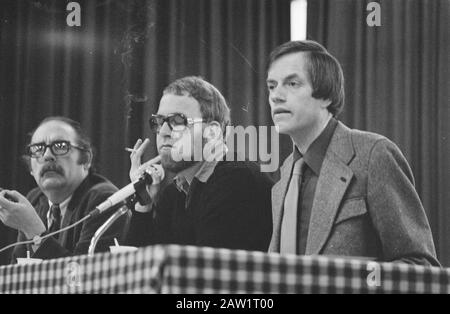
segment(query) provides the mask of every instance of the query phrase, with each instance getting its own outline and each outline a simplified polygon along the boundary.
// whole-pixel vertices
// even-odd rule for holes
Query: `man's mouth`
[[[53,170],[49,170],[44,172],[43,171],[43,175],[50,174],[59,174],[59,172]]]
[[[41,175],[42,177],[47,176],[62,175],[63,171],[57,167],[55,166],[48,166],[43,169],[42,168]]]
[[[160,146],[160,150],[167,149],[172,149],[173,146],[169,144],[165,144]]]
[[[283,108],[277,108],[273,110],[273,116],[275,116],[281,114],[291,114],[291,111],[288,110]]]

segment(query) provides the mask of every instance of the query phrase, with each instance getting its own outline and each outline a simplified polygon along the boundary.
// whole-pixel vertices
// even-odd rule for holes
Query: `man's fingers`
[[[138,139],[135,144],[133,148],[135,150],[137,150],[141,144],[142,142],[142,140],[140,139]]]
[[[140,170],[141,162],[141,158],[145,151],[145,150],[150,142],[150,140],[146,138],[143,142],[140,138],[138,140],[134,146],[135,151],[131,153],[130,157],[131,165],[130,171],[129,173],[131,181],[135,180],[141,175]]]
[[[136,155],[142,156],[142,155],[145,151],[150,141],[147,137],[137,149],[136,151]]]
[[[153,181],[152,184],[160,184],[162,180],[164,177],[164,171],[161,165],[152,165],[149,170]]]
[[[6,207],[11,205],[11,203],[5,196],[5,194],[9,191],[5,190],[2,190],[0,193],[0,207]]]
[[[140,159],[140,154],[139,156],[137,155],[138,151],[138,150],[142,144],[142,140],[140,139],[138,139],[135,144],[133,148],[133,150],[135,151],[131,152],[130,157],[131,161],[134,162],[138,161],[139,157]]]
[[[4,190],[0,192],[0,207],[11,209],[16,208],[15,206],[20,203],[21,204],[28,203],[28,200],[20,193],[14,190],[8,191],[9,190]]]
[[[145,139],[142,143],[142,141],[140,138],[136,143],[134,147],[135,150],[130,156],[131,161],[135,163],[138,162],[139,162],[140,165],[140,160],[148,145],[150,141],[149,139]]]
[[[7,193],[7,194],[10,198],[11,201],[16,202],[27,201],[26,197],[22,195],[22,194],[17,191],[13,190],[12,190]]]
[[[158,155],[152,159],[147,161],[141,165],[140,165],[139,169],[140,171],[144,171],[149,167],[161,161],[161,157]]]
[[[133,150],[135,151],[131,152],[130,157],[131,161],[134,162],[137,160],[136,155],[137,151],[141,145],[142,144],[142,140],[140,139],[138,139],[135,144],[133,148]]]

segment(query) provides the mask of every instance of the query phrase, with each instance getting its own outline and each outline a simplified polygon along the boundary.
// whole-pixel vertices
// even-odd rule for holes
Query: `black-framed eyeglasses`
[[[57,140],[59,141],[54,141],[48,144],[44,142],[39,143],[31,144],[26,147],[26,154],[33,158],[38,158],[42,157],[45,153],[47,148],[50,148],[52,154],[56,156],[60,156],[64,155],[68,153],[72,147],[85,151],[86,149],[76,145],[64,140]]]
[[[167,122],[171,131],[182,131],[189,125],[205,121],[201,118],[187,118],[184,114],[178,113],[174,113],[166,116],[162,115],[154,114],[153,113],[149,121],[150,128],[153,132],[158,133],[165,122]]]

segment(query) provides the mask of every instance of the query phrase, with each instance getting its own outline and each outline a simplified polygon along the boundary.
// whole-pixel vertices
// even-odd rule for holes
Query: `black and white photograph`
[[[209,312],[236,310],[269,311],[287,308],[278,295],[319,294],[450,294],[450,0],[0,0],[0,294],[165,294],[164,309]]]

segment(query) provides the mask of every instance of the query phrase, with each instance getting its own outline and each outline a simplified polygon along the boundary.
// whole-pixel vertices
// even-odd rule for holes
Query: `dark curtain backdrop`
[[[346,107],[340,119],[350,126],[383,134],[398,144],[410,163],[416,180],[416,187],[422,200],[431,225],[440,261],[446,266],[450,266],[450,129],[450,105],[449,100],[450,78],[449,67],[450,45],[449,40],[450,0],[410,0],[378,1],[381,8],[381,27],[369,27],[366,23],[366,5],[371,1],[349,0],[308,0],[308,37],[324,44],[337,59],[342,63],[346,80]]]
[[[201,75],[219,88],[228,100],[235,125],[271,125],[265,90],[265,62],[271,49],[289,39],[289,0],[92,0],[78,1],[82,9],[81,27],[67,27],[66,22],[66,0],[1,0],[0,8],[0,187],[13,188],[25,193],[36,184],[19,160],[27,135],[42,118],[51,115],[65,115],[80,121],[90,134],[97,149],[97,168],[119,186],[126,184],[129,161],[123,147],[132,145],[138,137],[148,136],[147,117],[156,109],[163,87],[173,80],[186,75]],[[352,0],[309,0],[308,5],[308,37],[324,44],[342,63],[346,80],[346,108],[340,118],[350,126],[383,134],[397,143],[411,164],[416,180],[416,185],[430,220],[440,260],[450,267],[450,205],[449,96],[449,0],[407,0],[381,1],[381,27],[368,27],[366,21],[368,1]],[[0,224],[0,247],[14,239],[14,235]],[[290,149],[290,143],[283,138],[281,148],[282,161]],[[156,154],[154,145],[148,155]]]
[[[221,90],[229,103],[235,125],[270,125],[271,121],[265,91],[265,60],[272,48],[288,40],[290,27],[290,0],[93,0],[77,1],[81,6],[81,27],[68,27],[66,21],[68,0],[1,0],[0,5],[0,187],[18,190],[25,194],[36,184],[19,159],[27,140],[26,134],[32,130],[40,120],[49,115],[65,115],[81,122],[90,135],[97,150],[97,169],[120,187],[128,183],[129,158],[123,147],[131,147],[138,137],[148,136],[147,118],[156,109],[164,87],[173,80],[188,75],[201,75]],[[0,248],[14,239],[14,233],[0,224]],[[148,156],[156,154],[154,145]]]

